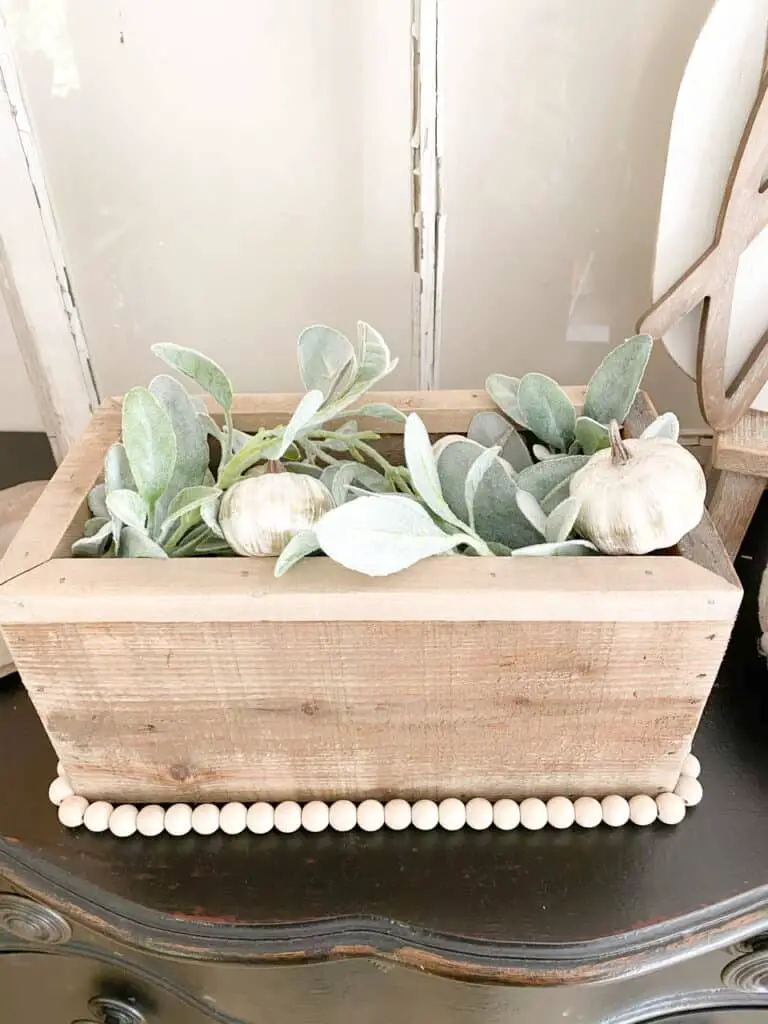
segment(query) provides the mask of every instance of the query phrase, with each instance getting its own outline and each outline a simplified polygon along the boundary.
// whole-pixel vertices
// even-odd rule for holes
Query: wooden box
[[[320,558],[306,560],[277,580],[272,559],[89,560],[67,557],[87,515],[86,494],[100,478],[105,450],[120,435],[120,404],[114,399],[99,410],[81,441],[71,450],[13,543],[0,570],[0,624],[28,691],[76,791],[91,798],[139,801],[469,796],[652,793],[674,786],[725,651],[742,591],[708,516],[675,554],[620,558],[433,558],[390,578],[368,579]],[[474,412],[491,406],[484,392],[432,392],[372,396],[420,413],[434,435],[465,431]],[[287,421],[297,395],[238,397],[235,422],[246,431]],[[655,415],[649,401],[639,395],[626,429],[634,435]],[[377,421],[370,425],[393,436],[400,428]],[[381,443],[392,451],[401,439],[386,436]],[[570,389],[576,402],[584,389]]]

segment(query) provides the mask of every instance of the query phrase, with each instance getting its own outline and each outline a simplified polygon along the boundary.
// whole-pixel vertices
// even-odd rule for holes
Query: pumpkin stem
[[[267,473],[279,473],[286,472],[285,468],[282,463],[278,460],[268,460],[267,469]]]
[[[618,422],[615,420],[611,420],[608,427],[612,456],[612,463],[615,465],[622,465],[628,463],[631,458],[631,454],[622,439]]]

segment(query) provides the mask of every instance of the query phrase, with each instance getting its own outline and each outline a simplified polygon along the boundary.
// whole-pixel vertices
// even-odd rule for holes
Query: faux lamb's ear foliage
[[[553,513],[556,508],[569,497],[571,477],[569,476],[558,483],[542,498],[540,502],[542,509],[547,516]]]
[[[508,468],[499,458],[494,458],[483,475],[476,489],[473,507],[475,532],[487,543],[513,548],[536,542],[540,538],[518,507],[516,500],[517,488]],[[469,514],[466,501],[466,480],[476,461],[482,456],[485,449],[478,443],[458,435],[442,438],[434,446],[441,489],[446,502],[460,521],[469,523]]]
[[[513,425],[506,419],[494,411],[483,411],[476,414],[470,424],[466,437],[486,447],[499,446],[501,458],[508,462],[516,472],[532,464],[531,455],[526,444]]]
[[[149,537],[146,533],[131,526],[125,526],[122,532],[120,544],[122,557],[137,558],[167,558],[168,556],[164,549]]]
[[[298,347],[299,372],[306,391],[319,390],[326,400],[336,393],[342,394],[354,379],[358,369],[356,353],[352,345],[346,337],[338,331],[324,325],[314,325],[304,329],[299,336]]]
[[[576,419],[575,438],[584,454],[591,455],[603,448],[610,447],[610,440],[608,430],[606,426],[587,416],[581,416]]]
[[[165,493],[158,503],[158,518],[163,519],[174,496],[183,489],[201,485],[208,469],[209,453],[205,427],[192,401],[181,384],[175,379],[166,375],[159,375],[150,383],[149,392],[160,402],[170,419],[176,441],[176,460],[173,473]]]
[[[174,523],[183,517],[197,511],[202,511],[203,506],[210,504],[215,505],[222,495],[220,488],[200,485],[185,488],[178,492],[168,506],[167,516],[161,527],[164,532]]]
[[[519,474],[517,480],[518,486],[532,494],[540,501],[556,486],[563,481],[568,479],[579,469],[589,461],[589,456],[583,455],[573,455],[559,457],[545,460],[530,467]]]
[[[100,524],[96,530],[88,524],[95,524],[95,520],[90,520],[86,525],[86,532],[84,537],[77,540],[72,544],[71,552],[74,557],[101,557],[107,550],[113,538],[113,522],[100,520]]]
[[[315,531],[320,548],[335,561],[349,569],[371,576],[384,576],[404,570],[423,559],[450,551],[467,539],[460,534],[445,534],[422,506],[406,496],[394,495],[373,495],[358,498],[326,513],[315,525]]]
[[[291,539],[283,550],[276,563],[274,573],[276,577],[280,577],[290,568],[305,557],[319,550],[320,546],[314,530],[306,530],[297,534]]]
[[[555,381],[543,374],[537,373],[528,373],[520,380],[517,396],[517,401],[525,423],[538,439],[558,451],[565,452],[573,441],[575,434],[575,412],[571,401]]]
[[[94,517],[100,517],[107,518],[108,514],[106,504],[106,485],[102,483],[96,485],[90,492],[88,496],[88,503],[89,509]]]
[[[584,414],[599,423],[606,424],[615,419],[619,424],[623,424],[632,406],[650,357],[653,342],[649,335],[638,335],[628,339],[608,354],[592,376],[587,389],[584,406]]]
[[[271,460],[278,460],[283,456],[299,434],[309,426],[325,400],[323,394],[319,389],[308,392],[300,401],[289,422],[282,432],[282,436],[277,439],[273,444],[265,449],[262,457]]]
[[[572,496],[563,501],[547,516],[545,526],[545,536],[548,543],[563,543],[568,539],[573,529],[581,507],[581,500]]]
[[[160,403],[147,389],[138,387],[130,390],[123,399],[122,420],[122,432],[123,442],[132,474],[139,492],[149,506],[151,512],[170,482],[176,462],[177,450],[176,438],[170,418]]]
[[[124,524],[140,531],[146,531],[149,514],[149,507],[145,499],[136,492],[127,489],[113,490],[107,495],[106,502],[109,513]]]
[[[536,498],[530,493],[522,489],[518,488],[516,495],[516,500],[520,510],[531,525],[542,538],[546,535],[546,528],[547,518],[541,508]]]
[[[464,493],[465,504],[468,512],[468,520],[471,530],[476,530],[476,499],[479,488],[486,475],[491,469],[499,453],[499,447],[492,447],[483,451],[470,468],[465,480]]]
[[[448,523],[463,531],[468,525],[468,521],[463,521],[453,513],[442,493],[436,462],[429,436],[424,424],[417,414],[411,413],[407,419],[404,432],[404,446],[406,463],[416,491],[433,513]]]
[[[534,443],[531,450],[534,457],[539,461],[544,461],[548,459],[557,458],[562,453],[553,452],[546,446],[538,443]]]
[[[152,346],[153,353],[179,372],[194,382],[214,399],[224,411],[226,422],[226,429],[222,442],[222,462],[226,462],[231,454],[231,440],[233,431],[232,414],[233,389],[230,379],[222,368],[213,360],[195,350],[170,343],[160,343]]]
[[[355,415],[359,417],[367,417],[385,420],[402,424],[406,422],[407,416],[399,410],[392,406],[386,403],[369,403],[354,410]]]
[[[518,395],[520,383],[520,379],[502,374],[494,373],[487,378],[486,389],[492,399],[506,415],[522,426],[528,426],[524,419],[518,400]]]
[[[577,539],[557,543],[544,543],[518,549],[512,552],[512,556],[582,556],[599,555],[597,548],[588,541]]]
[[[680,426],[677,416],[670,411],[659,416],[647,426],[640,436],[644,439],[667,438],[676,442],[679,438]]]

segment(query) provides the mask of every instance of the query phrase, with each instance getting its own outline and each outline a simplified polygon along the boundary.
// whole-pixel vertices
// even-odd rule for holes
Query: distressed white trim
[[[29,122],[10,45],[7,23],[0,19],[0,219],[0,292],[6,303],[15,335],[55,457],[59,460],[83,430],[98,399],[85,338],[70,287],[63,251],[49,198],[37,147]]]
[[[413,346],[418,355],[418,387],[430,390],[439,386],[442,292],[445,231],[441,184],[443,142],[441,121],[442,105],[439,87],[439,53],[438,0],[412,0],[413,123],[412,152],[414,239],[414,271]]]

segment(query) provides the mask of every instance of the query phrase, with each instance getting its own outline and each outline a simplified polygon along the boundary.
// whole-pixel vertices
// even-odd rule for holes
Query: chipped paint
[[[414,286],[412,328],[414,349],[418,354],[418,380],[420,389],[432,389],[439,386],[442,292],[445,232],[441,182],[443,144],[439,76],[438,0],[412,0],[412,196],[414,224]]]

